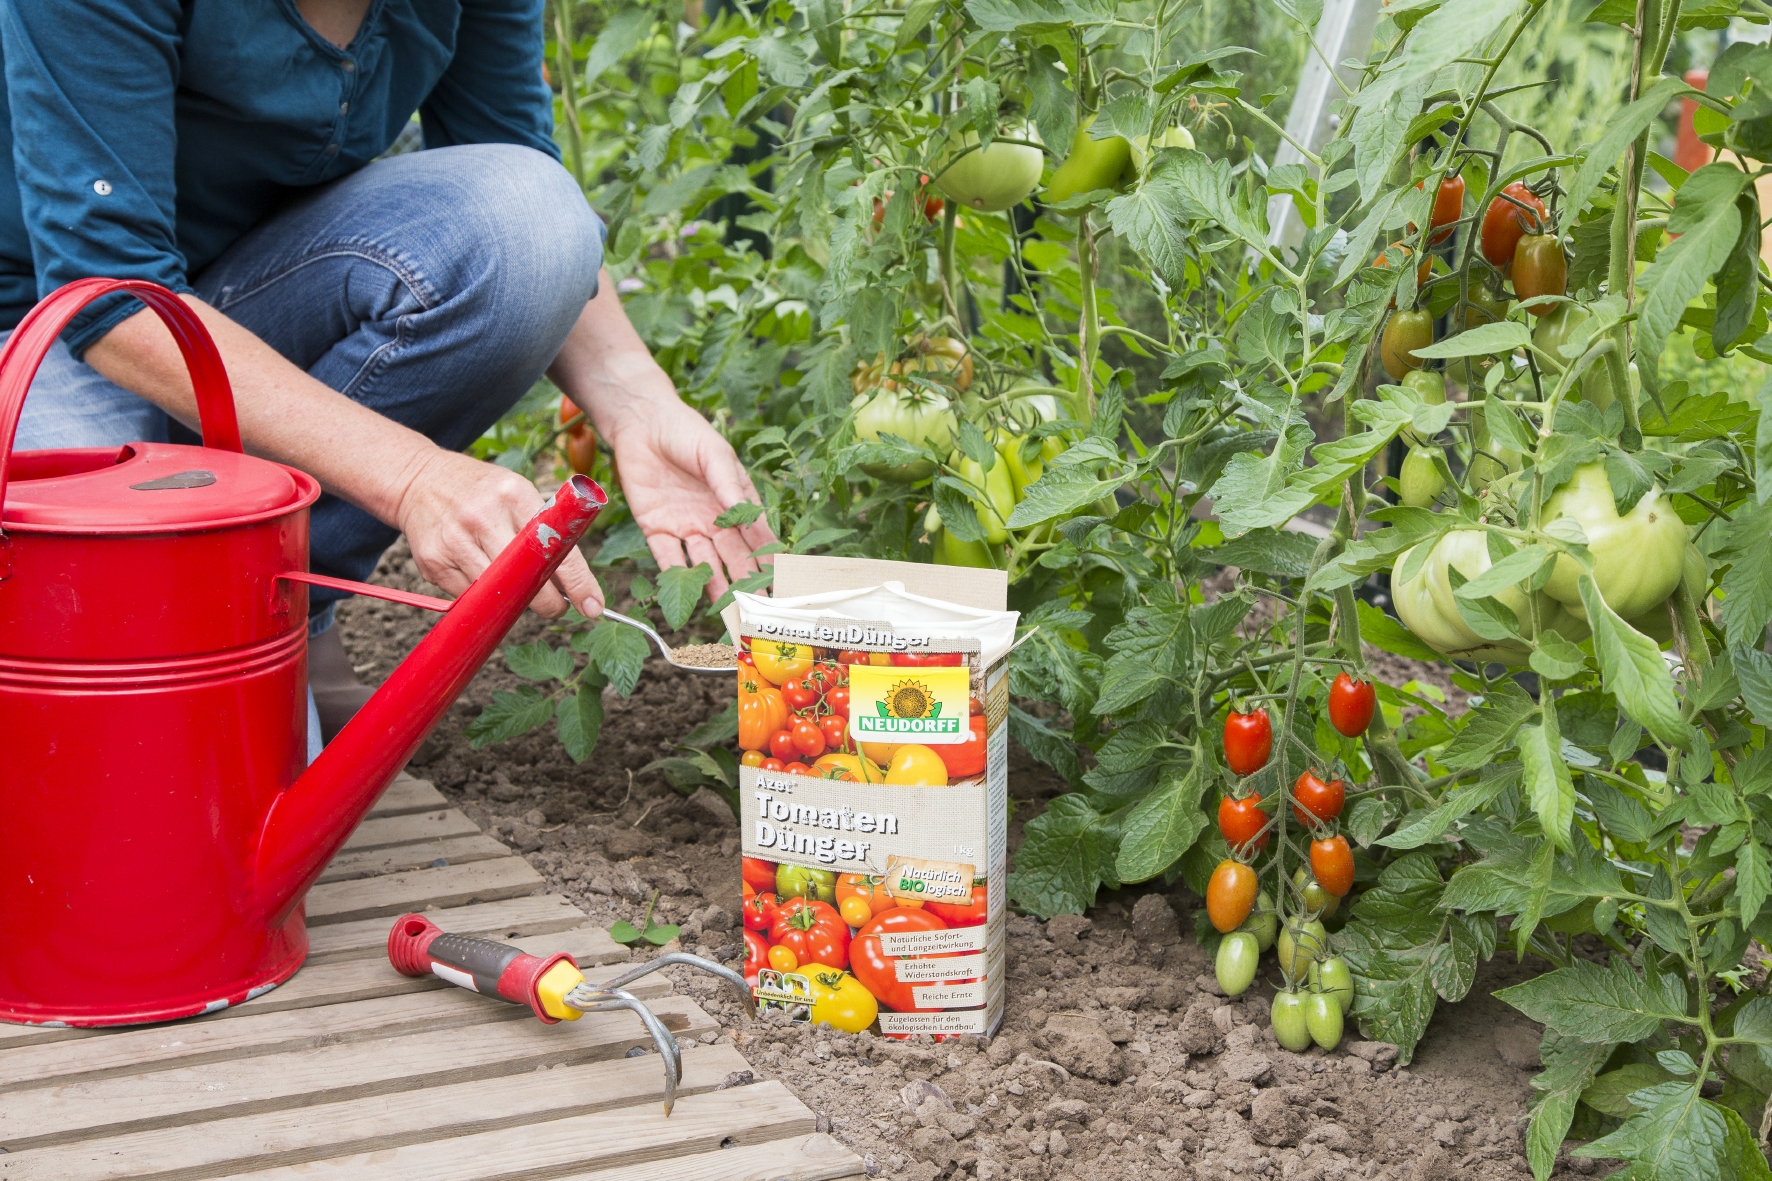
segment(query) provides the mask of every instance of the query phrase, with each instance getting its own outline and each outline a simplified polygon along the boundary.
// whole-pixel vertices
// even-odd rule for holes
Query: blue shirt
[[[309,188],[345,176],[385,151],[416,110],[421,116],[426,147],[471,143],[519,143],[559,157],[552,135],[552,97],[541,73],[543,0],[373,0],[355,39],[342,50],[319,35],[301,17],[293,0],[0,0],[0,54],[5,80],[0,126],[0,329],[12,328],[38,299],[74,279],[95,276],[146,279],[186,293],[194,276],[254,225]],[[63,336],[76,356],[141,305],[125,297],[94,304]]]

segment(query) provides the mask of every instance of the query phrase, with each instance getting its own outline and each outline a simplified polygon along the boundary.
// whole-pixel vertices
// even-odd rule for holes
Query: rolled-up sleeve
[[[101,276],[150,280],[180,292],[190,292],[176,231],[174,91],[178,74],[179,0],[0,0],[0,42],[9,100],[14,162],[24,220],[30,237],[39,298],[78,278]],[[76,357],[141,305],[127,297],[116,297],[91,305],[63,335]]]
[[[463,144],[504,143],[528,146],[560,159],[560,151],[553,139],[553,96],[542,75],[544,0],[464,0],[451,64],[420,109],[426,148]]]

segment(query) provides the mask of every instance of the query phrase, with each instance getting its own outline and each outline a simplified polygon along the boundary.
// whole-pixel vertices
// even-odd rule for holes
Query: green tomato
[[[950,531],[944,530],[939,537],[935,548],[937,564],[975,568],[994,568],[997,564],[992,559],[992,549],[983,542],[968,542],[959,540]]]
[[[1519,452],[1499,446],[1492,438],[1487,426],[1485,409],[1482,400],[1469,404],[1469,418],[1475,452],[1466,473],[1472,492],[1482,491],[1508,472],[1519,470],[1522,458]]]
[[[1594,561],[1593,577],[1603,599],[1614,612],[1626,619],[1639,616],[1664,600],[1679,585],[1684,572],[1688,530],[1658,486],[1652,486],[1628,513],[1620,517],[1615,508],[1612,488],[1600,461],[1579,466],[1571,479],[1548,498],[1543,507],[1543,525],[1567,518],[1581,525]],[[1574,557],[1560,555],[1544,590],[1547,595],[1565,605],[1581,604],[1577,580],[1583,572]]]
[[[1333,956],[1312,965],[1310,971],[1310,982],[1312,989],[1334,997],[1344,1015],[1351,1010],[1354,998],[1354,984],[1350,967],[1342,957]]]
[[[1283,1048],[1293,1052],[1301,1052],[1313,1045],[1305,1014],[1306,995],[1293,991],[1276,992],[1271,1009],[1271,1023],[1276,1039]]]
[[[1413,508],[1428,508],[1434,503],[1447,485],[1435,461],[1443,454],[1438,447],[1416,446],[1409,451],[1399,473],[1400,498],[1403,505]]]
[[[1312,992],[1306,996],[1304,1006],[1304,1019],[1311,1038],[1318,1046],[1328,1050],[1334,1049],[1341,1039],[1344,1027],[1343,1010],[1335,997],[1321,992]]]
[[[855,434],[860,441],[877,442],[882,434],[892,434],[914,445],[925,446],[941,452],[950,447],[957,428],[957,420],[946,397],[924,390],[880,388],[869,394],[858,395],[855,404],[860,407],[854,421]],[[928,478],[934,471],[934,463],[925,460],[899,465],[863,463],[863,470],[874,478],[897,483],[909,483]]]
[[[1130,156],[1128,173],[1122,180],[1129,182],[1144,172],[1150,149],[1148,136],[1138,136],[1129,140]],[[1156,149],[1173,148],[1195,149],[1195,141],[1190,131],[1182,126],[1171,126],[1156,142]]]
[[[1533,333],[1533,345],[1552,359],[1546,367],[1559,374],[1580,357],[1580,351],[1573,357],[1565,357],[1561,351],[1564,345],[1579,342],[1584,348],[1591,344],[1591,313],[1580,305],[1566,303],[1557,305],[1539,319]],[[1603,410],[1616,401],[1616,394],[1604,357],[1595,360],[1583,374],[1573,393],[1581,400],[1588,402]]]
[[[832,871],[809,868],[784,863],[777,866],[776,891],[780,898],[803,897],[834,904],[834,894],[837,875]]]
[[[978,462],[958,452],[950,460],[962,480],[985,493],[983,499],[974,494],[972,502],[989,545],[1001,545],[1008,539],[1006,524],[1018,501],[1009,464],[999,459],[987,473]]]
[[[1509,641],[1488,641],[1472,629],[1458,611],[1447,570],[1456,568],[1467,580],[1477,577],[1491,566],[1486,537],[1482,530],[1456,530],[1442,537],[1414,577],[1406,579],[1402,575],[1413,548],[1399,555],[1392,572],[1393,601],[1399,618],[1417,637],[1443,655],[1456,659],[1524,665],[1530,653],[1525,646]],[[1514,612],[1525,638],[1531,639],[1526,595],[1514,586],[1497,593],[1494,598]]]
[[[979,141],[977,133],[969,130],[950,147],[947,157],[950,161],[935,178],[934,184],[956,202],[973,210],[991,212],[1007,209],[1027,199],[1038,186],[1044,163],[1044,153],[1038,148],[994,139],[989,146],[974,151]],[[1034,141],[1036,137],[1029,126],[1004,127],[1002,134],[1018,140]]]
[[[1416,369],[1405,374],[1399,384],[1410,390],[1427,405],[1443,405],[1447,399],[1444,375],[1438,370]],[[1411,428],[1405,428],[1400,432],[1406,443],[1413,445],[1426,444],[1429,440]]]
[[[1264,952],[1274,945],[1278,929],[1278,918],[1270,895],[1265,891],[1259,891],[1256,904],[1250,915],[1238,929],[1251,934],[1255,937],[1259,951]]]
[[[1328,951],[1328,934],[1322,922],[1315,920],[1300,922],[1295,916],[1281,928],[1277,941],[1277,955],[1282,973],[1290,980],[1296,981],[1304,978],[1311,962]]]
[[[1666,600],[1627,621],[1634,629],[1656,641],[1664,649],[1670,648],[1676,640]],[[1696,606],[1705,602],[1709,581],[1709,574],[1706,559],[1694,544],[1687,542],[1683,565],[1682,582],[1689,597]],[[1572,606],[1566,609],[1581,620],[1584,636],[1588,631],[1585,610]]]
[[[1308,873],[1301,865],[1294,872],[1293,881],[1302,898],[1307,917],[1326,918],[1333,916],[1338,909],[1341,899],[1330,893]]]
[[[1081,193],[1116,188],[1131,159],[1131,146],[1125,138],[1118,136],[1096,139],[1089,137],[1088,130],[1094,121],[1093,116],[1079,124],[1074,134],[1070,152],[1064,162],[1056,169],[1040,200],[1048,204],[1065,201]]]
[[[1260,951],[1255,935],[1235,930],[1221,939],[1215,962],[1215,975],[1220,986],[1228,996],[1239,996],[1251,986],[1256,974]]]

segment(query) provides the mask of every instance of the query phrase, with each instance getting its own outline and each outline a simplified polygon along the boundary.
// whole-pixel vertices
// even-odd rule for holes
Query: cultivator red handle
[[[422,915],[408,914],[395,923],[388,938],[388,958],[398,971],[409,976],[433,975],[458,986],[514,1003],[528,1005],[540,1020],[550,1024],[579,1018],[581,1011],[564,1003],[566,994],[585,981],[572,956],[561,952],[544,958],[530,955],[511,945],[486,938],[446,932]]]

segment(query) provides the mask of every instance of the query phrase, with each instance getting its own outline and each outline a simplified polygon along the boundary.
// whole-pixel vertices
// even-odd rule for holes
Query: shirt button
[[[113,187],[108,180],[100,179],[93,182],[93,189],[96,194],[100,196],[109,196],[113,191]]]
[[[350,106],[349,101],[341,103],[340,108],[340,114],[344,115],[348,114]]]
[[[334,156],[339,152],[339,144],[333,143],[326,146],[324,154],[329,157]]]
[[[341,69],[347,73],[353,72],[355,68],[355,62],[349,59],[347,59],[341,62]]]

